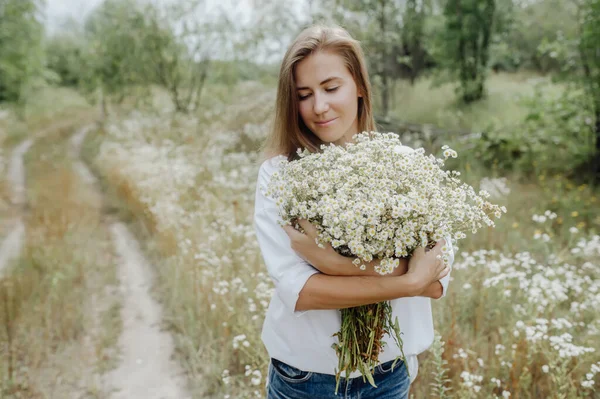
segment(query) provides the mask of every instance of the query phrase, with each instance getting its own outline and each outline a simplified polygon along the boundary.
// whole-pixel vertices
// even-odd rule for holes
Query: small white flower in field
[[[230,383],[231,379],[229,370],[225,369],[225,371],[224,369],[221,376],[224,384],[227,385]]]
[[[585,388],[592,389],[594,385],[594,381],[592,380],[585,380],[581,382],[582,387]]]
[[[569,228],[569,232],[572,234],[574,234],[578,233],[579,230],[575,227],[574,226]]]
[[[251,385],[256,386],[260,385],[262,380],[262,375],[260,371],[258,370],[254,370],[252,373],[253,378],[251,380]]]
[[[472,285],[468,283],[466,283],[463,285],[463,289],[466,290],[468,290],[472,288]]]
[[[510,397],[511,395],[512,394],[508,391],[503,391],[502,393],[502,397],[506,399]]]
[[[588,380],[592,380],[594,377],[594,373],[586,373],[586,377]]]
[[[494,384],[499,388],[501,385],[501,380],[494,377],[492,377],[491,380],[492,383]]]
[[[525,323],[521,320],[519,320],[518,322],[517,320],[516,326],[517,328],[521,328],[525,327]]]
[[[505,349],[505,346],[501,345],[502,344],[497,344],[495,347],[495,353],[496,355],[500,355]]]
[[[462,385],[473,390],[473,391],[477,393],[481,390],[481,386],[477,384],[483,382],[483,376],[472,374],[467,371],[462,371],[464,372],[461,372],[460,376],[463,380]]]
[[[542,366],[542,370],[544,373],[548,373],[549,371],[549,367],[548,365],[544,365]]]
[[[213,312],[216,308],[216,303],[215,305],[214,303],[210,305],[211,312],[212,310]]]
[[[244,344],[248,341],[246,341],[246,335],[244,334],[240,334],[242,335],[235,336],[233,339],[232,345],[234,349],[238,349],[239,348],[239,344],[241,341],[243,345],[246,346],[248,346]]]
[[[480,367],[484,367],[484,362],[482,358],[479,358],[478,357],[477,362]]]
[[[550,236],[548,234],[544,233],[541,237],[543,242],[549,242],[550,240]]]
[[[468,356],[467,352],[463,349],[462,348],[458,348],[458,354],[454,354],[453,357],[454,359],[459,358],[466,359]]]

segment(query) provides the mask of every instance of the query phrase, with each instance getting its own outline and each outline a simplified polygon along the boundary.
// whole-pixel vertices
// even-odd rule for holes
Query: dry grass
[[[205,111],[212,117],[198,116],[206,122],[197,128],[196,119],[179,117],[174,122],[164,115],[137,113],[122,120],[113,120],[111,126],[89,142],[88,155],[103,178],[106,187],[113,187],[119,202],[138,220],[137,234],[144,239],[145,249],[157,268],[157,292],[165,307],[166,320],[175,336],[179,355],[194,385],[196,397],[222,397],[225,393],[237,398],[261,397],[268,358],[260,341],[260,331],[272,285],[265,271],[252,227],[254,185],[257,169],[255,149],[262,136],[250,134],[258,121],[265,121],[264,114],[247,106],[251,102],[237,91],[238,99]],[[499,397],[505,390],[521,398],[552,397],[588,397],[580,384],[594,357],[585,354],[562,360],[547,342],[531,343],[516,326],[519,319],[533,329],[538,319],[557,320],[563,318],[589,326],[589,335],[581,326],[571,328],[575,344],[600,350],[592,332],[600,327],[597,322],[589,323],[595,296],[569,291],[566,299],[559,299],[550,291],[519,288],[520,281],[509,276],[503,285],[486,287],[484,283],[510,267],[514,276],[524,273],[534,286],[549,278],[559,287],[570,283],[561,276],[574,272],[592,290],[597,288],[597,269],[585,269],[580,266],[590,259],[570,253],[579,238],[590,238],[600,227],[596,203],[598,192],[586,186],[577,186],[559,176],[542,176],[534,182],[512,174],[507,177],[511,193],[497,201],[510,209],[494,230],[484,230],[460,244],[462,253],[469,256],[481,249],[496,251],[484,254],[476,268],[459,254],[448,298],[434,303],[435,320],[446,349],[439,357],[449,362],[445,368],[456,398]],[[412,389],[416,398],[431,397],[434,353],[422,354],[419,376]],[[478,188],[482,177],[501,177],[500,171],[483,170],[467,152],[456,166],[466,181]],[[532,214],[542,214],[547,210],[555,211],[559,217],[544,224],[532,222]],[[483,377],[478,394],[465,383],[465,374]],[[519,260],[528,252],[537,268],[523,272]],[[587,310],[577,313],[569,312],[570,302],[587,303]],[[546,303],[541,311],[530,299],[536,295]],[[253,371],[263,373],[259,385],[252,385]],[[548,233],[549,243],[533,238],[536,233]],[[554,373],[546,374],[541,371],[542,365],[550,365]],[[568,231],[573,227],[581,229],[577,236]],[[506,348],[498,353],[496,345]],[[233,343],[241,335],[239,346]],[[500,386],[490,379],[498,378]]]
[[[256,148],[268,128],[264,123],[271,109],[271,100],[257,101],[256,92],[268,89],[257,87],[231,91],[236,99],[223,95],[221,102],[207,103],[203,113],[193,117],[175,116],[155,110],[114,118],[106,129],[89,135],[83,152],[102,178],[103,187],[110,199],[100,207],[132,222],[151,263],[157,266],[156,293],[163,303],[165,320],[175,337],[178,357],[192,380],[194,397],[222,397],[227,393],[233,398],[264,397],[263,387],[268,359],[259,335],[268,300],[272,294],[272,284],[266,273],[252,228],[253,200],[257,167]],[[511,193],[498,200],[510,210],[493,231],[485,231],[461,243],[461,253],[480,259],[476,267],[469,258],[458,256],[448,297],[434,303],[435,320],[446,350],[422,354],[418,379],[411,389],[416,398],[431,397],[435,361],[445,359],[448,384],[456,398],[496,397],[507,391],[519,398],[560,397],[584,398],[592,394],[580,385],[595,358],[588,354],[561,359],[547,341],[535,343],[525,339],[525,330],[516,326],[521,321],[533,329],[539,319],[555,320],[568,319],[577,324],[570,328],[575,344],[599,349],[597,337],[600,326],[594,312],[598,304],[591,291],[597,289],[598,273],[597,260],[571,253],[578,239],[588,239],[600,229],[596,191],[586,186],[577,186],[559,176],[540,176],[535,182],[514,174],[508,177]],[[39,185],[54,188],[30,190],[40,210],[32,220],[39,227],[58,220],[62,227],[47,227],[51,233],[40,234],[35,249],[50,243],[48,252],[36,257],[35,274],[55,276],[54,268],[66,268],[56,283],[64,290],[66,280],[74,287],[71,300],[85,292],[90,272],[102,257],[97,246],[84,246],[82,235],[98,233],[99,229],[90,232],[77,223],[67,224],[61,221],[97,214],[95,208],[84,211],[87,201],[73,200],[65,196],[86,197],[66,172],[45,174],[42,169],[35,172],[47,180]],[[486,281],[511,268],[513,276],[524,270],[517,260],[526,250],[537,267],[527,272],[524,281],[538,282],[550,279],[558,286],[569,285],[566,275],[587,276],[589,280],[576,280],[588,291],[578,292],[570,286],[563,301],[548,288],[539,292],[521,287],[522,282],[509,276],[501,285],[486,287]],[[64,318],[64,326],[51,329],[58,341],[77,342],[86,326],[85,311],[73,308],[73,315]],[[502,172],[484,170],[466,153],[457,166],[466,180],[477,188],[482,177],[500,177]],[[114,303],[99,317],[106,332],[98,341],[97,348],[110,347],[118,330],[118,308]],[[95,262],[84,260],[83,272],[71,255],[59,264],[46,265],[45,259],[63,259],[66,248],[80,245]],[[424,92],[419,108],[415,100],[413,114],[426,116],[431,110],[444,108],[447,104],[435,104],[440,92]],[[33,326],[42,306],[29,296],[9,294],[28,301],[25,321]],[[558,213],[558,218],[542,225],[532,221],[532,214],[543,214],[547,209]],[[464,373],[482,377],[479,394],[465,383]],[[51,354],[44,354],[38,346],[31,357],[39,357],[38,365],[51,364]],[[109,272],[98,272],[97,284],[115,284]],[[263,373],[258,385],[253,385],[247,370]],[[531,238],[538,233],[548,234],[549,243]],[[570,310],[574,301],[589,307],[579,311]],[[502,118],[504,109],[491,107],[487,110]],[[68,210],[47,203],[52,201],[70,204]],[[40,287],[48,287],[42,277],[31,278]],[[44,152],[59,155],[48,142]],[[105,242],[104,233],[87,241]],[[18,361],[25,362],[27,352],[19,352]],[[473,255],[482,248],[496,252]],[[548,375],[542,371],[544,364],[553,369]],[[584,268],[585,261],[595,265],[595,269]],[[575,235],[568,231],[573,226],[581,231]],[[53,306],[66,306],[59,297]],[[243,335],[238,346],[233,344],[234,338]],[[509,90],[521,89],[518,80]],[[62,248],[55,235],[67,242]],[[62,176],[60,181],[51,181],[53,175]],[[30,382],[31,391],[40,386]],[[95,351],[100,358],[105,349]]]
[[[103,397],[96,373],[116,358],[113,348],[120,327],[118,313],[113,312],[118,296],[106,288],[117,286],[115,263],[110,236],[103,223],[102,203],[96,192],[84,182],[74,170],[68,155],[68,139],[77,123],[88,118],[90,114],[86,112],[67,122],[61,121],[52,128],[46,127],[26,156],[27,193],[29,211],[24,217],[26,228],[26,243],[20,259],[14,263],[0,282],[0,325],[6,326],[0,333],[0,393],[15,398],[72,397]]]

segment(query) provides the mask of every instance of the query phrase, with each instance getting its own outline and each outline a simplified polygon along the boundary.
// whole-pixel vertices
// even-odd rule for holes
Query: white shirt
[[[332,346],[338,340],[332,336],[340,330],[341,322],[341,314],[339,310],[311,310],[296,312],[295,307],[301,290],[312,275],[320,272],[304,260],[291,248],[289,238],[278,222],[280,219],[277,206],[272,198],[266,197],[263,193],[273,173],[280,167],[280,161],[286,157],[278,156],[265,161],[260,167],[256,192],[254,223],[259,245],[269,274],[275,285],[275,293],[271,299],[263,326],[261,337],[270,357],[275,358],[301,370],[334,375],[339,360]],[[412,383],[418,371],[417,355],[429,348],[433,341],[434,333],[430,298],[422,297],[409,297],[392,300],[393,318],[398,317],[399,325],[401,329],[407,363]],[[402,354],[392,338],[385,334],[383,340],[387,342],[379,360],[382,364],[393,359]],[[449,280],[449,275],[440,280],[445,296]],[[350,374],[351,378],[360,376],[360,372],[356,371]],[[454,254],[451,248],[450,265],[454,262]]]

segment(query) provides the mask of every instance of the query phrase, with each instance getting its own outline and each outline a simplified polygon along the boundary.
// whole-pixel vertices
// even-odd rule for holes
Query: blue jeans
[[[355,399],[408,399],[410,387],[410,379],[407,372],[406,367],[402,361],[398,361],[392,371],[391,368],[393,361],[386,362],[377,366],[373,377],[377,388],[375,388],[361,376],[349,379],[341,378],[337,395],[335,393],[336,380],[334,375],[325,374],[303,371],[293,367],[276,359],[272,359],[269,368],[269,381],[267,389],[267,399],[327,399],[332,398]]]

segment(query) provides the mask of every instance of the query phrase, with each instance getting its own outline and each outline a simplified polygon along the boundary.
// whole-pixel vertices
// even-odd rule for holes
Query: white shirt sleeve
[[[275,285],[276,293],[287,308],[297,316],[301,316],[307,311],[295,312],[296,305],[300,292],[309,278],[319,272],[297,254],[291,247],[289,238],[279,223],[280,219],[277,206],[272,198],[264,196],[263,192],[267,185],[274,170],[271,165],[272,160],[267,160],[261,167],[259,171],[256,193],[254,219],[254,225],[260,249],[269,274]]]
[[[454,262],[455,256],[453,246],[450,237],[446,237],[445,239],[448,245],[449,249],[449,258],[448,267],[449,265],[452,271],[452,266]],[[442,297],[446,296],[447,291],[450,280],[450,271],[446,276],[439,280],[442,285],[443,288]]]

